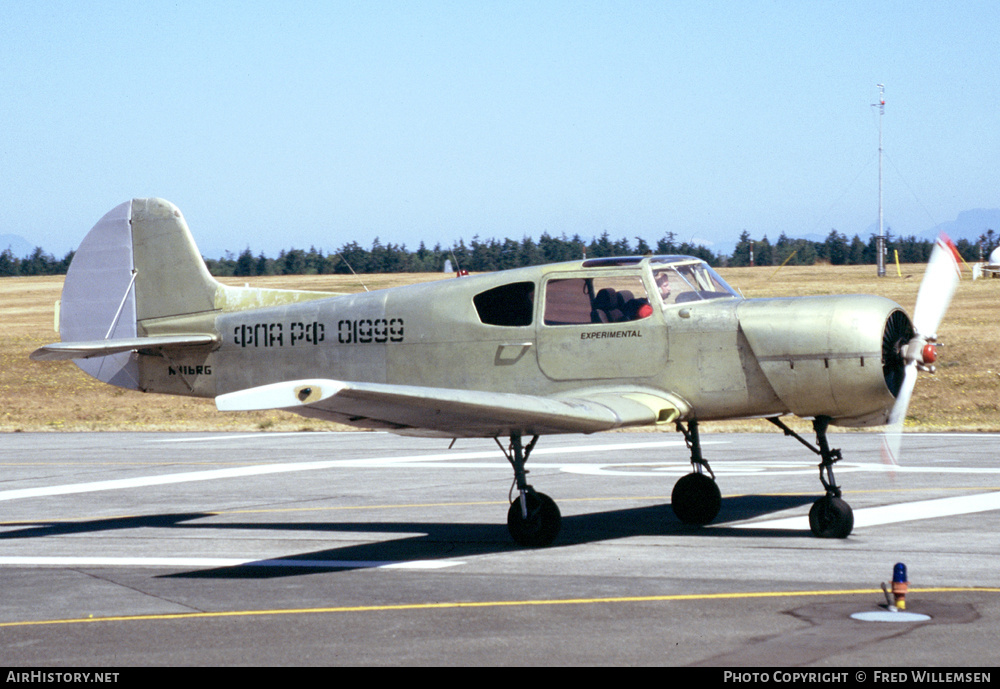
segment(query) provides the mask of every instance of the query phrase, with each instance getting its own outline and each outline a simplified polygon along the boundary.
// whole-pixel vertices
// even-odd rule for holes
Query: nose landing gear
[[[853,512],[849,504],[841,498],[842,491],[835,481],[832,465],[843,458],[840,449],[830,449],[827,439],[826,432],[830,422],[830,417],[817,417],[812,421],[819,448],[815,447],[792,430],[778,418],[768,418],[769,421],[783,430],[785,434],[794,437],[816,454],[820,455],[822,461],[819,465],[820,479],[827,494],[814,503],[809,514],[810,528],[814,535],[823,538],[846,538],[852,532],[854,523]]]

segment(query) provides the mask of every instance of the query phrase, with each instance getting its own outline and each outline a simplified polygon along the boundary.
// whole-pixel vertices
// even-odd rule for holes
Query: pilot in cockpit
[[[659,294],[663,303],[668,303],[671,295],[670,276],[670,271],[666,270],[663,270],[655,272],[655,280]]]

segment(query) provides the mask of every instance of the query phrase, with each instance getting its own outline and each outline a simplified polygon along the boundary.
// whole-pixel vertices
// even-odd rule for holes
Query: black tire
[[[721,493],[715,481],[706,475],[695,473],[691,473],[678,480],[673,489],[671,499],[671,506],[678,519],[684,523],[699,526],[707,524],[715,519],[721,508]]]
[[[526,495],[527,503],[527,518],[522,518],[521,501],[519,496],[510,506],[507,520],[509,532],[516,543],[522,546],[535,548],[546,547],[554,541],[561,528],[561,514],[555,502],[545,494],[530,492]]]
[[[810,510],[809,517],[810,528],[814,535],[821,538],[847,538],[852,531],[854,522],[852,509],[843,499],[826,496],[814,503]]]

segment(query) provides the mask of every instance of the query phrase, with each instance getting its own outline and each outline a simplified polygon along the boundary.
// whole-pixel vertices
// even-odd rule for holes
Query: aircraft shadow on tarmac
[[[121,530],[144,528],[168,528],[178,526],[184,522],[213,516],[212,513],[196,513],[189,513],[120,517],[82,521],[50,522],[40,521],[34,524],[18,522],[17,526],[26,527],[0,533],[0,540],[20,539]]]
[[[212,513],[193,513],[150,515],[83,521],[35,524],[0,534],[0,540],[32,538],[144,528],[283,531],[322,533],[406,534],[398,539],[346,546],[276,558],[290,565],[254,563],[176,573],[164,576],[188,578],[274,578],[362,568],[368,565],[350,563],[391,562],[404,563],[417,560],[451,559],[487,553],[513,551],[521,548],[511,541],[504,523],[420,522],[281,522],[197,523],[200,519],[219,516]],[[727,524],[804,506],[814,501],[815,496],[751,496],[723,498],[721,513],[710,528],[686,526],[677,520],[668,504],[564,516],[560,535],[551,547],[555,548],[635,536],[778,538],[813,537],[808,530],[736,528]],[[294,566],[294,561],[309,561],[309,567]],[[322,566],[322,561],[331,561],[331,567]]]

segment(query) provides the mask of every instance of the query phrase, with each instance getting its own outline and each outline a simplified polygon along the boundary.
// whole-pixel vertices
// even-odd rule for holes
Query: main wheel
[[[705,525],[714,520],[721,508],[721,494],[715,481],[706,475],[695,473],[690,473],[678,480],[673,489],[671,499],[671,506],[678,519],[684,523],[695,525]]]
[[[520,497],[514,500],[509,509],[507,521],[509,531],[515,542],[526,547],[545,547],[551,544],[559,533],[561,526],[561,514],[555,502],[545,494],[532,492],[526,494],[527,506],[527,518],[523,517]]]
[[[813,504],[809,514],[810,527],[814,535],[823,538],[845,538],[851,534],[854,522],[852,509],[844,500],[830,496],[825,496]]]

